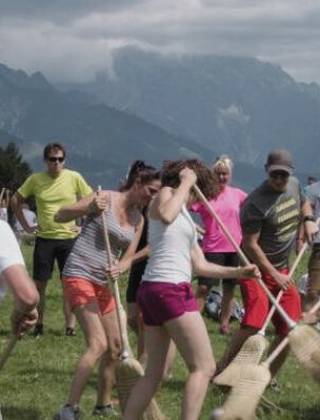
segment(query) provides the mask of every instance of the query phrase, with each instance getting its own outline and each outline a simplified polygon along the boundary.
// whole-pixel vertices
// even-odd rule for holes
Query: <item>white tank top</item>
[[[192,273],[191,250],[197,239],[196,229],[192,219],[184,205],[181,211],[172,223],[166,224],[159,220],[149,219],[148,241],[150,248],[150,256],[142,280],[143,281],[165,282],[178,284],[184,282],[190,282],[192,278]]]

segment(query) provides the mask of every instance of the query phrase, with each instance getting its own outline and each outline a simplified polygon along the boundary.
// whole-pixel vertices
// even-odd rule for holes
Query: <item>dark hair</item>
[[[59,143],[50,143],[46,145],[43,152],[43,157],[45,160],[48,159],[49,156],[52,150],[56,149],[62,151],[64,159],[66,155],[66,153],[65,148]]]
[[[150,165],[146,165],[144,161],[140,160],[135,160],[132,164],[128,169],[124,182],[122,182],[119,188],[119,191],[126,191],[130,189],[133,185],[137,181],[143,184],[147,184],[155,180],[160,180],[160,172]]]
[[[180,179],[179,175],[180,171],[186,167],[192,169],[196,173],[197,177],[197,185],[203,193],[208,199],[215,197],[219,193],[219,188],[217,176],[201,161],[196,159],[188,159],[190,160],[169,161],[165,161],[163,165],[161,173],[162,173],[161,180],[162,186],[168,186],[173,188],[177,188],[180,184]]]

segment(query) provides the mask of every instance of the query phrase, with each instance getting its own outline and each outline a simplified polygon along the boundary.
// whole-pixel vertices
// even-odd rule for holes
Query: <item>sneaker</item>
[[[80,411],[79,407],[74,407],[70,405],[65,405],[65,406],[61,408],[57,414],[52,418],[55,420],[80,420]]]
[[[40,338],[38,337],[43,336],[44,332],[43,324],[36,324],[33,331],[33,336],[37,338]]]
[[[66,327],[65,334],[66,336],[70,336],[71,337],[76,336],[76,333],[74,328],[70,327]]]
[[[270,389],[275,392],[280,392],[281,389],[279,384],[276,378],[272,378],[269,385]]]
[[[108,404],[106,405],[96,405],[94,408],[92,415],[97,416],[105,417],[112,416],[117,416],[120,414],[114,408],[112,404]]]

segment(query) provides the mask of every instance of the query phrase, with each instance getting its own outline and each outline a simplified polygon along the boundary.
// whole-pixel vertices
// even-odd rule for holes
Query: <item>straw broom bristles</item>
[[[231,387],[236,384],[240,377],[240,370],[241,366],[249,364],[257,365],[260,361],[264,353],[267,349],[269,345],[268,341],[265,337],[265,331],[274,313],[275,308],[274,304],[269,312],[265,321],[262,327],[258,332],[247,339],[242,346],[240,350],[228,366],[218,375],[214,379],[214,383],[221,386],[227,386]],[[294,272],[298,265],[308,246],[308,243],[305,243],[296,258],[289,272],[289,277],[292,277]],[[279,302],[282,296],[283,292],[281,289],[277,297],[277,302]]]
[[[129,398],[131,391],[137,380],[144,375],[144,370],[138,361],[135,359],[127,346],[129,343],[127,334],[125,333],[126,327],[123,321],[125,317],[122,311],[124,311],[121,304],[120,295],[117,280],[112,281],[116,307],[116,311],[119,329],[122,352],[121,358],[116,368],[115,376],[121,411],[124,412],[128,398]],[[165,418],[155,400],[152,399],[143,416],[143,420],[164,420]],[[107,254],[110,265],[112,262],[112,252],[107,229],[107,225],[104,214],[102,213],[102,217],[103,231]],[[99,186],[98,191],[102,190]]]
[[[252,365],[242,366],[238,383],[233,387],[228,398],[223,406],[213,411],[212,419],[219,420],[249,420],[254,419],[256,409],[264,391],[271,379],[271,374],[269,370],[270,365],[286,346],[290,343],[292,349],[299,352],[297,356],[299,360],[304,362],[304,366],[311,371],[312,374],[318,381],[320,376],[320,357],[319,342],[314,341],[314,347],[310,342],[310,333],[313,338],[320,335],[311,327],[304,325],[297,325],[279,344],[268,357],[266,361],[257,366]],[[316,313],[320,306],[320,299],[308,312],[308,314]],[[300,341],[304,340],[309,344],[303,347]],[[299,329],[303,328],[302,333],[300,331],[295,336],[294,332]],[[313,330],[311,334],[309,329]],[[298,343],[294,342],[298,339]]]

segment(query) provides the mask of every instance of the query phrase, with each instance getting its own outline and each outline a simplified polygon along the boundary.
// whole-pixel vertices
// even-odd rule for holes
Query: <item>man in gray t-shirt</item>
[[[273,295],[277,296],[282,289],[283,293],[280,303],[284,309],[293,320],[297,321],[301,317],[300,299],[299,294],[292,283],[292,279],[288,275],[288,259],[295,242],[300,220],[304,222],[307,239],[311,241],[314,233],[317,229],[313,221],[310,203],[306,199],[297,180],[291,176],[293,171],[292,157],[288,151],[279,149],[271,152],[268,157],[265,167],[268,177],[261,185],[248,196],[241,211],[241,225],[243,233],[242,247],[248,256],[260,269],[263,280]],[[245,314],[240,328],[233,338],[230,348],[221,363],[221,367],[226,366],[235,356],[246,339],[257,332],[262,327],[270,308],[269,300],[260,285],[253,279],[241,279],[240,283],[242,295],[244,300]],[[276,330],[277,337],[272,348],[288,333],[288,326],[276,312],[272,320]],[[284,350],[271,366],[272,376],[276,373],[284,361],[287,354]]]

